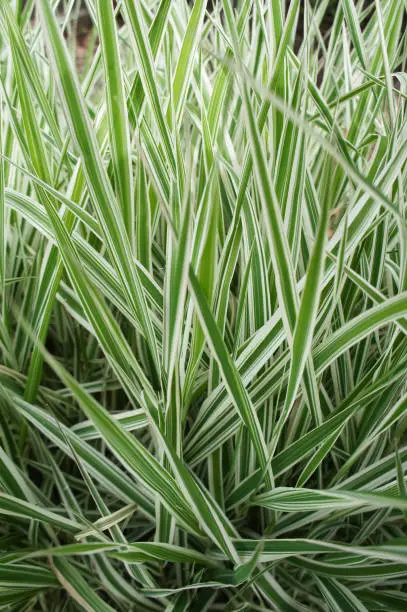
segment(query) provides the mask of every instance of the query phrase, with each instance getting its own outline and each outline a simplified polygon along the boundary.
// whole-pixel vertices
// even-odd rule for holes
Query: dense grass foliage
[[[205,0],[120,0],[85,0],[93,26],[85,50],[77,48],[75,29],[81,4],[72,0],[0,1],[0,353],[0,609],[20,611],[202,611],[206,610],[351,611],[407,609],[407,382],[407,152],[406,3],[400,0],[339,0],[335,5],[331,29],[332,1],[222,0],[207,9]]]

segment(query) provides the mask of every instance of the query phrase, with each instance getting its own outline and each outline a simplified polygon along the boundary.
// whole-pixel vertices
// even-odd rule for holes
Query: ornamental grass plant
[[[220,0],[207,5],[206,0],[85,0],[91,27],[84,50],[76,37],[81,2],[73,0],[0,0],[0,609],[21,612],[127,611],[176,612],[271,610],[286,612],[396,611],[407,610],[407,218],[407,75],[406,1],[319,0]]]

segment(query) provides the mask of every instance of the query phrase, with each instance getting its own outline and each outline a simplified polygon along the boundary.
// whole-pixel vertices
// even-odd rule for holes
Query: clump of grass
[[[20,3],[0,2],[1,25],[0,218],[0,400],[0,608],[10,610],[282,610],[402,610],[407,608],[406,484],[407,248],[406,206],[407,166],[405,2],[376,0],[373,7],[359,0],[338,1],[329,33],[323,26],[332,2],[274,2],[221,0],[208,12],[205,0],[149,2],[90,0],[86,3],[94,29],[82,73],[75,64],[74,20],[78,2],[27,1],[23,10]]]

